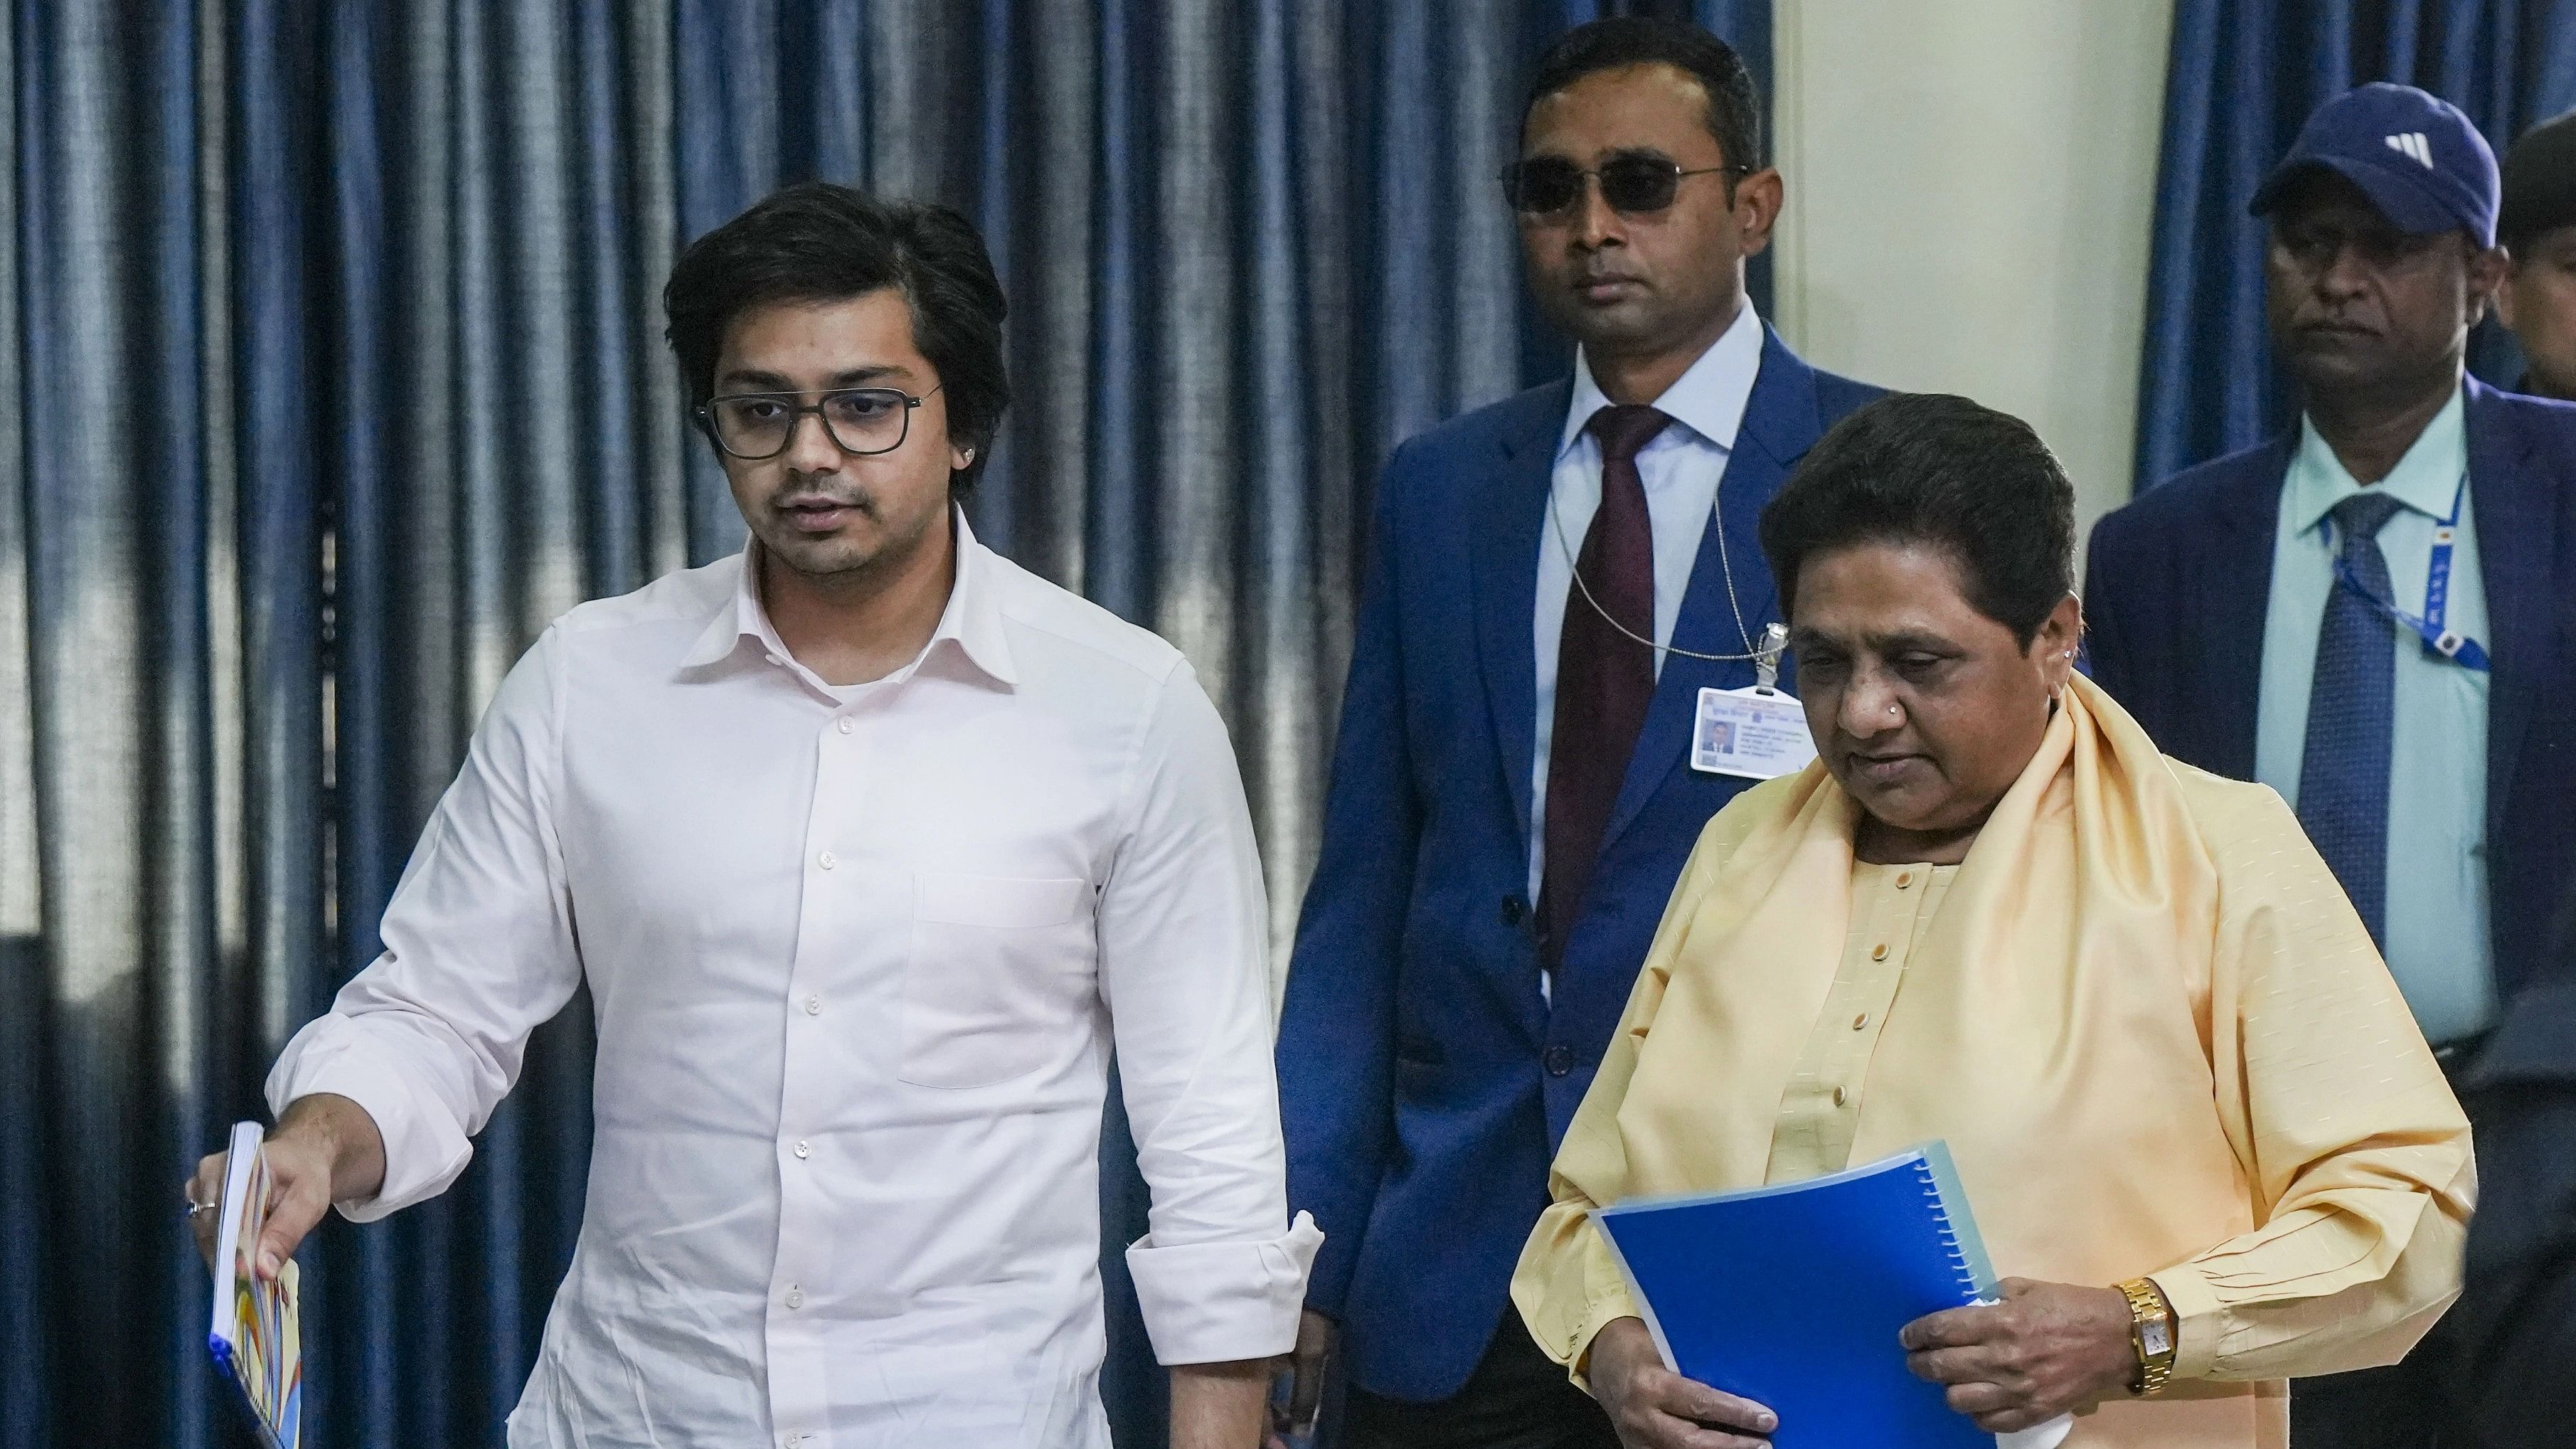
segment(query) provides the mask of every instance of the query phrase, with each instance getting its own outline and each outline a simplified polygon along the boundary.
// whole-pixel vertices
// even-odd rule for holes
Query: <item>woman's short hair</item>
[[[745,311],[780,302],[837,301],[892,286],[908,304],[916,345],[938,374],[953,444],[974,449],[972,464],[951,474],[952,494],[965,496],[982,470],[1010,397],[1003,329],[1007,301],[980,236],[963,214],[942,205],[883,201],[848,187],[811,181],[783,188],[694,242],[678,257],[665,289],[667,335],[694,405],[708,402],[726,329]]]
[[[1814,554],[1861,543],[1936,547],[1954,558],[1970,606],[2009,629],[2026,649],[2057,604],[2074,592],[2074,494],[2059,461],[2026,422],[1959,396],[1902,393],[1877,400],[1843,418],[1814,445],[1761,516],[1759,534],[1786,609],[1794,607],[1799,570]]]

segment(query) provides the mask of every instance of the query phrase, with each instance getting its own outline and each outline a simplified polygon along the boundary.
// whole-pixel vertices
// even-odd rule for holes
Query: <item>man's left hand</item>
[[[2128,1299],[2119,1290],[2017,1279],[2003,1280],[1999,1305],[1950,1309],[1907,1324],[1899,1336],[1913,1374],[1947,1386],[1947,1403],[1988,1432],[2003,1433],[2031,1427],[2064,1413],[2086,1411],[2104,1399],[2126,1394],[2138,1370]]]

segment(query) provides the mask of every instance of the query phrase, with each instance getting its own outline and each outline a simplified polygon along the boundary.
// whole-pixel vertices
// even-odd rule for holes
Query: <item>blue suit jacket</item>
[[[2491,632],[2486,836],[2494,955],[2500,996],[2509,997],[2532,977],[2551,949],[2549,926],[2576,870],[2576,651],[2576,407],[2498,391],[2468,380],[2464,426]],[[2260,671],[2280,496],[2298,437],[2295,430],[2264,445],[2185,471],[2099,522],[2090,540],[2085,594],[2093,677],[2126,706],[2166,752],[2217,774],[2254,779]]]
[[[1691,771],[1684,763],[1699,688],[1751,684],[1751,667],[1668,656],[1553,986],[1553,1008],[1543,999],[1527,882],[1535,704],[1533,609],[1544,511],[1571,384],[1560,380],[1462,417],[1400,446],[1384,473],[1315,873],[1300,920],[1277,1052],[1292,1197],[1328,1234],[1313,1268],[1308,1302],[1342,1323],[1345,1365],[1361,1387],[1407,1400],[1444,1397],[1461,1387],[1499,1323],[1516,1257],[1547,1200],[1547,1165],[1602,1056],[1680,869],[1706,820],[1748,782]],[[1769,334],[1720,493],[1724,546],[1747,627],[1756,637],[1779,608],[1755,530],[1760,510],[1823,429],[1876,391],[1809,368]],[[1693,565],[1672,643],[1704,654],[1742,653],[1712,526]]]

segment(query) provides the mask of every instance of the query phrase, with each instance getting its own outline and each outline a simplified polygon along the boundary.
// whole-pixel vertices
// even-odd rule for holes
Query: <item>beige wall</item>
[[[1959,392],[2029,419],[2063,459],[2078,489],[2081,526],[2129,496],[2144,282],[2172,0],[1779,0],[1775,13],[1777,154],[1789,195],[1777,244],[1775,320],[1791,345],[1816,364],[1894,388]]]

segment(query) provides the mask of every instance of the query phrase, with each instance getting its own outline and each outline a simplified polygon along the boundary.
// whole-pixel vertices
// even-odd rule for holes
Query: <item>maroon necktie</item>
[[[1553,972],[1581,906],[1626,769],[1655,687],[1652,645],[1654,613],[1652,531],[1636,455],[1671,419],[1648,406],[1604,406],[1586,424],[1602,449],[1602,498],[1578,553],[1560,640],[1544,817],[1544,850],[1539,919],[1544,967]]]

